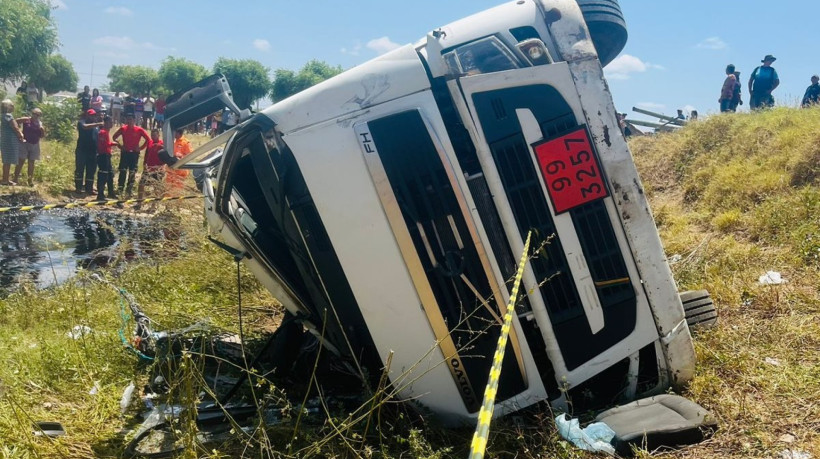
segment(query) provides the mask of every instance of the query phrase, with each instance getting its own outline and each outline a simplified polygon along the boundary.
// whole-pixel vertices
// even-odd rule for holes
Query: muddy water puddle
[[[73,276],[79,268],[92,269],[103,267],[121,266],[122,262],[159,255],[168,256],[166,243],[179,241],[179,234],[169,215],[150,216],[134,214],[120,210],[59,209],[46,211],[14,212],[0,214],[0,297],[14,291],[23,281],[31,282],[39,288],[44,288],[58,284]]]

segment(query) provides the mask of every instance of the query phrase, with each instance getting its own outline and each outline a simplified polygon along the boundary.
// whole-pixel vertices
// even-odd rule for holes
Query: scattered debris
[[[33,434],[36,436],[45,436],[53,438],[66,435],[65,429],[63,427],[60,422],[36,422],[34,425]]]
[[[600,452],[612,455],[615,455],[615,449],[611,443],[615,436],[615,432],[604,423],[598,422],[591,424],[583,429],[580,428],[578,419],[570,418],[565,414],[561,414],[555,418],[556,426],[560,435],[565,439],[569,441],[582,450],[593,452]]]
[[[769,271],[764,275],[760,276],[759,281],[760,285],[778,285],[788,283],[788,280],[782,278],[781,273],[774,271]]]
[[[809,453],[804,451],[785,449],[780,452],[780,459],[812,459],[812,455]]]
[[[131,402],[133,395],[136,386],[132,380],[125,389],[121,398],[120,403],[121,413],[125,414],[125,413]]]
[[[95,381],[93,387],[89,390],[88,394],[94,396],[98,394],[100,389],[99,384],[99,383]]]
[[[796,437],[791,434],[788,433],[781,435],[778,439],[779,442],[788,443],[792,443],[796,441]]]
[[[683,257],[679,254],[674,254],[669,260],[669,264],[675,264],[681,261]]]
[[[766,357],[764,360],[765,363],[775,366],[781,366],[781,362],[777,359],[776,358]]]
[[[87,335],[92,333],[93,330],[89,327],[85,325],[75,325],[70,332],[66,332],[66,336],[72,339],[77,340]]]

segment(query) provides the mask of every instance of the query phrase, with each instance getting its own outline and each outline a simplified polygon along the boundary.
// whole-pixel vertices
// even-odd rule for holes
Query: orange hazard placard
[[[581,127],[557,138],[537,143],[533,146],[555,213],[560,214],[583,204],[608,196],[608,192],[598,159],[585,126]]]

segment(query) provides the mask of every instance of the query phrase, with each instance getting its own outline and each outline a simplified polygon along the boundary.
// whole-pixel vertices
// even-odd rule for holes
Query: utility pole
[[[92,52],[91,69],[89,86],[93,86],[94,66],[94,55]]]

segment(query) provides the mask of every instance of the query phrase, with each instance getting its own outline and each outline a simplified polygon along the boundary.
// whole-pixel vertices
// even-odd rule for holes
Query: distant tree
[[[56,26],[51,14],[50,4],[44,0],[0,0],[0,79],[14,79],[23,77],[43,64],[46,59],[58,46],[58,42]]]
[[[275,73],[275,77],[270,95],[274,101],[279,101],[343,72],[342,66],[331,66],[325,62],[314,59],[308,62],[297,72],[285,69],[277,69]]]
[[[213,66],[214,73],[221,73],[226,77],[233,93],[233,99],[240,108],[248,108],[257,100],[263,97],[269,92],[271,83],[269,76],[269,69],[257,61],[249,59],[239,60],[220,57]]]
[[[40,90],[49,93],[55,93],[63,90],[72,91],[76,89],[78,81],[78,76],[74,69],[72,64],[64,56],[57,54],[52,54],[46,58],[41,66],[29,73],[28,80],[34,82]]]
[[[124,92],[131,94],[145,94],[150,93],[159,86],[159,76],[157,71],[152,68],[143,66],[127,65],[118,66],[114,64],[107,75],[110,81],[110,90]]]
[[[162,63],[158,71],[159,81],[164,90],[172,94],[177,92],[201,80],[207,76],[207,71],[205,67],[192,61],[182,58],[168,56]]]

